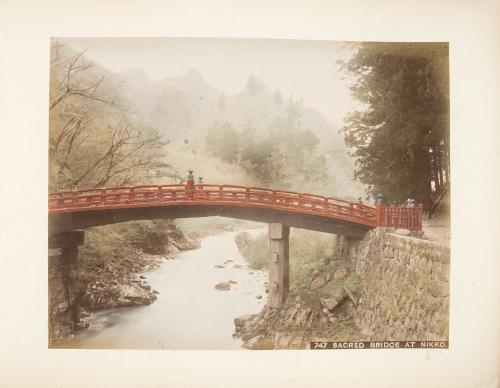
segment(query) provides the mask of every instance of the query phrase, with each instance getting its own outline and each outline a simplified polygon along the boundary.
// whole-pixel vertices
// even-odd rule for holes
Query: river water
[[[267,271],[255,270],[250,269],[240,253],[235,243],[236,231],[203,238],[199,249],[180,253],[174,259],[162,262],[159,268],[144,273],[150,285],[161,293],[152,305],[128,308],[118,308],[98,312],[89,316],[90,327],[65,342],[63,348],[117,348],[140,349],[241,349],[242,340],[232,337],[234,330],[233,318],[247,314],[258,313],[267,301],[264,282],[268,279]],[[213,288],[217,283],[230,280],[237,282],[229,291],[220,291]],[[262,233],[262,230],[247,230],[252,234]],[[223,265],[225,268],[216,268],[215,265]],[[226,259],[233,261],[225,264]]]

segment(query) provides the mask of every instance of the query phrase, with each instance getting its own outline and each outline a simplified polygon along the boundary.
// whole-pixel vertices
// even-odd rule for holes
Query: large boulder
[[[340,302],[336,299],[332,298],[327,298],[329,299],[323,299],[322,301],[323,305],[327,311],[332,311],[339,303]]]
[[[242,346],[248,349],[255,349],[259,348],[260,343],[264,338],[264,336],[262,335],[258,335],[254,337],[253,337],[250,339],[245,343]]]
[[[189,238],[189,237],[184,236],[177,241],[173,241],[172,244],[173,245],[180,250],[191,250],[200,248],[201,245],[199,240]]]
[[[180,249],[173,245],[168,245],[167,248],[167,253],[171,255],[175,255],[179,253],[180,251]]]
[[[147,290],[135,283],[128,283],[130,284],[125,284],[119,287],[119,299],[127,299],[135,305],[148,304],[152,303],[157,298],[155,294],[149,290]],[[127,305],[122,302],[118,302],[119,305]]]
[[[121,285],[120,289],[120,293],[121,297],[128,299],[132,299],[140,297],[143,293],[143,290],[135,283],[131,283],[127,284]]]
[[[121,298],[121,297],[117,299],[117,303],[119,307],[127,307],[132,305],[132,303],[130,299]]]
[[[326,310],[331,311],[335,309],[347,296],[347,295],[344,288],[340,294],[333,296],[329,298],[321,298],[320,302],[321,302],[322,305]]]
[[[325,279],[321,276],[318,276],[314,278],[311,284],[311,290],[315,290],[321,288],[326,285],[326,283]]]
[[[347,275],[347,271],[345,268],[341,267],[336,270],[335,271],[333,275],[333,280],[339,280],[343,279]]]

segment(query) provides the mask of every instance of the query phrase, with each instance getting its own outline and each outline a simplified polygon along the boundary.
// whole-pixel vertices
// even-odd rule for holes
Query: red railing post
[[[205,199],[205,196],[203,183],[203,179],[202,177],[198,177],[197,191],[196,198],[199,199]]]
[[[205,196],[203,183],[200,183],[202,178],[200,177],[198,181],[198,184],[196,188],[196,198],[199,199],[205,199]]]

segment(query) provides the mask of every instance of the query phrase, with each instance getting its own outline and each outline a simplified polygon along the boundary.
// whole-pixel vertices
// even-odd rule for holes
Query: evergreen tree
[[[210,130],[206,138],[206,145],[208,150],[215,156],[219,157],[221,160],[232,163],[237,161],[240,138],[239,133],[227,122],[222,125],[214,125]]]
[[[283,98],[280,90],[278,89],[274,91],[273,97],[274,101],[277,105],[281,105],[283,101]]]
[[[219,98],[218,103],[218,107],[221,113],[224,113],[225,111],[226,106],[225,95],[226,94],[222,93]]]
[[[444,43],[363,43],[358,45],[355,55],[346,63],[341,63],[341,67],[353,80],[351,90],[354,97],[363,104],[362,108],[349,114],[341,131],[356,160],[356,177],[368,186],[372,194],[382,193],[389,202],[402,202],[410,196],[428,207],[449,181],[449,116],[448,45]]]

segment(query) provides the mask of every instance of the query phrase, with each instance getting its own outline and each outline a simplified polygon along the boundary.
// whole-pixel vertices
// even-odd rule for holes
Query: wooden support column
[[[269,226],[270,250],[269,273],[269,306],[275,308],[279,308],[284,306],[289,288],[289,226],[278,223],[270,223]]]

